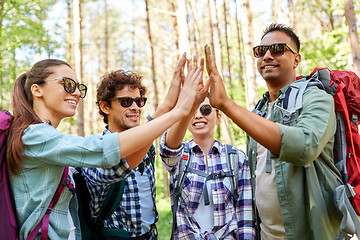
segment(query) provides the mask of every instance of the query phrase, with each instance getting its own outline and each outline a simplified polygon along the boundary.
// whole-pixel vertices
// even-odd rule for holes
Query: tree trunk
[[[178,0],[177,2],[178,6],[177,11],[177,24],[179,28],[179,51],[181,56],[183,52],[187,52],[191,57],[190,49],[189,34],[188,25],[186,17],[186,7],[185,0]]]
[[[254,46],[253,39],[253,34],[252,19],[250,7],[249,0],[244,0],[243,4],[244,14],[244,32],[248,34],[246,34],[244,36],[245,51],[246,69],[245,87],[246,93],[247,107],[250,111],[254,108],[256,103],[258,99],[258,95],[256,83],[256,77],[255,60],[252,51],[252,47]]]
[[[73,24],[72,11],[71,7],[70,0],[67,1],[67,5],[68,17],[67,15],[68,30],[66,35],[67,41],[67,47],[66,58],[68,63],[72,66],[74,66],[73,55],[73,46],[72,42],[73,42],[72,36],[73,36],[72,32]]]
[[[4,106],[3,97],[3,92],[7,92],[6,91],[3,86],[4,86],[3,82],[3,78],[4,76],[3,71],[0,71],[0,106],[2,107]],[[3,30],[3,17],[4,1],[2,0],[0,0],[0,34],[0,38],[1,40]],[[0,52],[0,63],[2,66],[3,62],[3,55],[1,51]],[[1,41],[0,42],[0,49],[2,49],[1,45],[2,45]]]
[[[170,77],[171,75],[172,74],[167,74],[166,67],[166,61],[165,57],[164,48],[161,52],[161,67],[162,65],[161,73],[162,91],[162,96],[166,96],[167,90],[167,86],[166,81],[169,75]],[[170,193],[169,188],[169,181],[168,172],[164,164],[162,164],[163,176],[164,182],[163,180],[164,193],[164,197],[169,197]],[[158,141],[156,141],[156,146],[159,146]]]
[[[220,74],[222,75],[223,73],[222,55],[221,48],[221,43],[220,34],[217,15],[216,6],[215,0],[208,0],[209,13],[211,33],[212,45],[212,50],[215,56],[216,64]],[[232,140],[231,137],[229,130],[229,121],[227,116],[223,114],[222,123],[220,127],[221,133],[221,134],[224,139],[225,144],[232,144]]]
[[[221,76],[223,73],[223,69],[221,51],[221,43],[219,30],[217,18],[216,7],[215,0],[208,0],[209,11],[209,15],[210,21],[209,20],[210,25],[211,33],[212,50],[215,56],[216,62],[217,67]]]
[[[82,32],[81,23],[81,0],[74,0],[73,2],[74,20],[74,36],[75,48],[74,46],[75,54],[75,71],[76,71],[79,82],[82,82],[82,48],[81,44],[82,38],[81,30]],[[78,108],[78,135],[80,136],[84,136],[84,102],[82,99],[79,103]]]
[[[146,12],[146,19],[148,36],[151,53],[151,65],[152,77],[154,92],[154,109],[156,109],[158,105],[158,92],[156,80],[155,64],[154,51],[153,43],[152,38],[150,23],[149,9],[149,5],[148,0],[145,0]]]
[[[108,71],[109,65],[109,58],[108,54],[109,48],[109,38],[108,21],[108,7],[107,0],[104,0],[104,16],[105,14],[104,32],[105,50],[104,69],[106,71]]]
[[[278,18],[277,17],[276,4],[276,0],[272,0],[271,11],[271,19],[272,23],[276,23]]]
[[[194,0],[190,0],[189,3],[193,17],[194,23],[194,33],[195,51],[197,56],[201,56],[202,49],[201,42],[198,20],[198,17],[196,9],[196,1]]]
[[[136,21],[135,14],[132,14],[132,30],[131,34],[132,38],[132,62],[131,60],[132,67],[132,71],[136,70],[135,69],[135,44],[136,46],[135,42],[136,38],[135,37]],[[132,0],[132,11],[135,12],[135,0]]]
[[[295,24],[296,24],[294,17],[294,0],[288,0],[288,18],[290,23],[290,27],[291,25],[293,29],[296,30]]]
[[[354,71],[359,77],[360,75],[360,56],[359,39],[357,31],[356,19],[355,14],[353,1],[351,0],[345,0],[345,15],[347,20],[347,24],[349,29],[349,35],[351,48],[351,52],[353,64]]]
[[[172,37],[174,44],[176,48],[176,52],[175,57],[176,61],[175,59],[174,63],[175,61],[176,63],[180,56],[179,43],[179,30],[177,22],[177,5],[176,0],[172,0],[170,4],[171,4],[171,10],[173,13],[171,18],[172,18],[173,29],[172,33]],[[173,63],[172,66],[174,65]]]
[[[228,65],[227,63],[228,71],[228,76],[229,82],[228,87],[229,85],[229,91],[231,99],[233,99],[233,89],[234,87],[232,81],[232,59],[231,50],[232,46],[231,41],[231,32],[230,28],[229,19],[228,20],[229,13],[228,8],[229,4],[228,0],[224,0],[223,6],[224,10],[225,30],[226,47],[227,53],[227,57]]]
[[[244,55],[242,51],[244,43],[243,44],[242,30],[240,27],[241,25],[238,19],[239,19],[238,8],[238,4],[236,0],[234,0],[235,4],[235,18],[236,26],[237,38],[239,46],[238,45],[239,61],[239,82],[241,87],[245,86],[244,85]]]

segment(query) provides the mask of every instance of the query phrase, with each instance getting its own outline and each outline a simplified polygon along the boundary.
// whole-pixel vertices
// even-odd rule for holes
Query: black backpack
[[[76,168],[77,172],[72,175],[76,184],[76,195],[78,199],[79,208],[78,209],[82,239],[87,240],[101,240],[105,238],[105,236],[110,236],[114,234],[114,231],[108,231],[108,229],[104,227],[104,221],[110,217],[119,205],[124,191],[125,184],[125,180],[118,182],[112,184],[109,191],[107,196],[99,212],[99,216],[95,222],[91,219],[91,214],[90,205],[91,197],[84,178],[82,172],[81,168]],[[126,230],[120,229],[116,229],[116,237],[120,237],[129,238],[130,234]],[[148,152],[149,157],[154,168],[155,150],[153,144]],[[139,167],[143,167],[140,164]]]

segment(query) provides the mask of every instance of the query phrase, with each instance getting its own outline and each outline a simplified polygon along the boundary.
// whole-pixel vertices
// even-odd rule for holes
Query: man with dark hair
[[[107,197],[110,193],[114,184],[121,181],[125,183],[121,200],[110,217],[101,220],[102,224],[101,231],[101,239],[157,239],[157,234],[155,225],[158,220],[158,214],[155,202],[155,173],[154,164],[155,150],[154,146],[147,146],[136,153],[121,160],[120,164],[107,169],[101,168],[83,168],[82,171],[92,199],[90,203],[91,213],[91,217],[94,222],[97,222],[101,215],[100,210],[103,206]],[[133,72],[129,72],[121,70],[117,70],[104,75],[98,85],[97,90],[97,102],[100,114],[103,116],[106,126],[103,134],[107,134],[113,132],[121,132],[139,125],[142,108],[146,102],[146,87],[141,83],[142,77]],[[183,70],[186,60],[185,54],[183,55],[177,67],[167,95],[163,104],[159,106],[153,117],[157,117],[173,108],[177,100],[180,88],[184,78]],[[141,163],[137,166],[130,165],[130,158],[143,159]]]
[[[335,239],[340,233],[340,226],[341,216],[334,205],[333,192],[336,187],[340,185],[332,171],[338,173],[333,161],[333,153],[334,135],[336,130],[334,104],[333,98],[324,91],[314,86],[307,87],[302,97],[302,107],[298,112],[297,120],[290,124],[286,124],[280,103],[282,94],[286,92],[292,84],[306,80],[296,78],[296,70],[301,60],[299,39],[290,27],[280,24],[271,24],[264,32],[259,46],[253,47],[254,55],[257,59],[257,68],[260,74],[266,82],[268,91],[264,95],[262,106],[257,108],[259,115],[249,111],[239,106],[228,97],[221,77],[217,70],[215,60],[207,45],[205,49],[207,70],[211,80],[210,99],[211,105],[221,110],[248,134],[247,153],[252,176],[252,181],[256,214],[259,221],[258,228],[259,239],[317,239]]]

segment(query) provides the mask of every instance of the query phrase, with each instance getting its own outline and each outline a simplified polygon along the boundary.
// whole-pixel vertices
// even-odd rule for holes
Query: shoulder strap
[[[178,165],[179,171],[175,188],[173,194],[172,198],[173,202],[172,211],[172,215],[173,219],[172,224],[172,228],[171,239],[174,239],[174,235],[176,231],[177,222],[176,219],[176,212],[178,207],[178,203],[181,193],[182,186],[184,182],[185,176],[188,171],[190,164],[191,166],[191,161],[192,157],[191,156],[191,152],[186,143],[184,146],[183,153]]]
[[[122,181],[114,183],[111,185],[109,191],[105,200],[99,212],[99,216],[96,220],[96,225],[101,226],[103,226],[104,221],[110,217],[116,209],[120,202],[121,201],[124,190],[125,184],[125,180],[122,180]]]
[[[154,145],[152,144],[148,152],[148,155],[150,159],[153,166],[154,168],[155,166],[155,157],[156,153]]]
[[[305,81],[293,82],[284,93],[279,96],[274,105],[274,106],[278,103],[280,104],[275,107],[277,107],[281,109],[281,116],[284,124],[289,126],[294,125],[298,117],[298,110],[302,108],[302,101],[304,92],[308,85],[309,81],[310,80]]]
[[[57,203],[66,185],[67,186],[68,186],[70,190],[74,190],[74,186],[70,183],[70,181],[68,178],[69,168],[67,165],[64,169],[64,171],[59,184],[53,197],[47,209],[45,214],[42,218],[40,222],[38,224],[30,233],[28,237],[29,240],[33,240],[36,236],[40,229],[41,227],[41,240],[47,240],[48,238],[49,220],[50,214],[52,210]]]
[[[232,175],[231,180],[232,194],[234,206],[234,208],[236,207],[236,203],[239,196],[238,191],[239,170],[239,158],[236,150],[233,146],[226,144],[225,147],[226,158],[227,164]]]

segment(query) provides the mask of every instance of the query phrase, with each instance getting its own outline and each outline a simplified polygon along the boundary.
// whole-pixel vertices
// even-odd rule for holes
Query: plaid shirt
[[[109,219],[105,220],[104,225],[105,227],[112,228],[123,229],[130,233],[130,237],[137,237],[142,235],[142,226],[141,203],[139,193],[139,187],[135,176],[135,172],[138,168],[134,170],[129,167],[125,158],[122,158],[119,164],[109,168],[83,168],[83,175],[85,179],[92,199],[90,205],[92,218],[95,219],[99,216],[99,211],[106,198],[111,185],[116,182],[121,181],[125,179],[125,186],[123,195],[119,205]],[[155,224],[158,220],[158,214],[155,203],[155,196],[156,198],[154,168],[151,163],[144,167],[144,172],[149,178],[150,185],[152,190],[152,196],[154,204],[153,210],[155,217]],[[150,160],[148,154],[143,158],[143,162],[147,162]],[[111,133],[106,127],[102,135]],[[154,230],[154,233],[151,239],[156,239],[156,234]]]
[[[208,239],[256,239],[254,224],[252,202],[252,195],[250,174],[247,157],[242,151],[238,150],[239,160],[239,178],[238,187],[239,197],[235,208],[234,209],[232,198],[231,185],[225,183],[224,178],[211,180],[211,188],[214,205],[214,226],[211,232],[201,233],[199,225],[193,216],[199,204],[205,182],[205,178],[193,173],[187,173],[184,183],[176,214],[177,220],[177,228],[175,233],[176,239]],[[209,173],[222,171],[228,171],[225,153],[225,146],[216,140],[208,155],[208,166],[206,166],[203,153],[197,144],[192,140],[187,144],[191,152],[192,159],[191,168],[204,172],[208,169]],[[183,153],[184,144],[178,149],[171,149],[165,146],[165,132],[160,141],[160,155],[165,165],[170,173],[170,189],[172,197],[178,178],[178,163]]]

